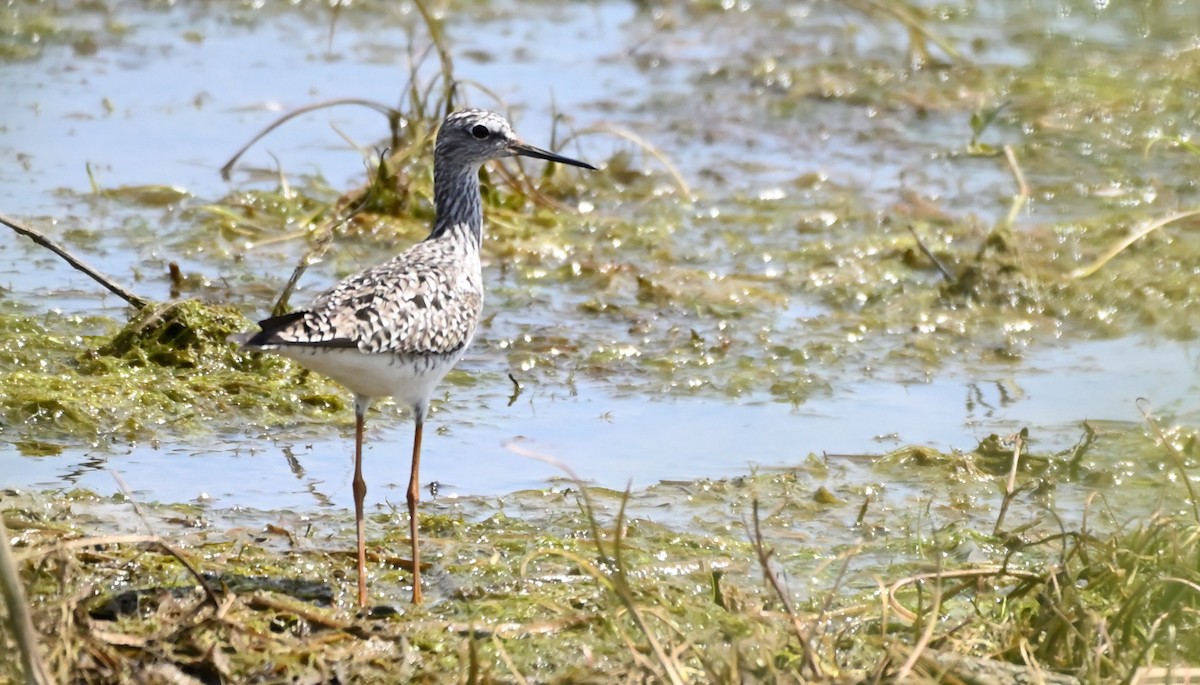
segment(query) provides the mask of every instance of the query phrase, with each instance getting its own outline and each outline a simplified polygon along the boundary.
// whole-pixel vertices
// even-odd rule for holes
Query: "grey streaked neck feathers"
[[[443,160],[443,164],[435,164],[434,175],[436,220],[429,239],[437,239],[452,233],[456,233],[473,238],[473,243],[477,248],[482,242],[483,214],[479,177],[479,164],[458,165],[448,164]]]

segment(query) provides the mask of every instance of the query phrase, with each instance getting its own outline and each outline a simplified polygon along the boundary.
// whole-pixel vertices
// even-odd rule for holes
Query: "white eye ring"
[[[481,124],[477,124],[470,129],[470,132],[473,137],[479,140],[485,140],[491,135],[491,131],[485,126]]]

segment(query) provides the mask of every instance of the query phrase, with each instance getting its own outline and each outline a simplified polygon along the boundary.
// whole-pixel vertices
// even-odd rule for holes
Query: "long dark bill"
[[[549,161],[571,165],[595,171],[595,167],[587,163],[569,158],[549,152],[522,142],[514,142],[509,147],[514,154],[537,158]]]

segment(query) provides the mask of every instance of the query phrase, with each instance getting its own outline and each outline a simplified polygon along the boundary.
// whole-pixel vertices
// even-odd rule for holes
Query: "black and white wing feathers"
[[[317,298],[308,309],[258,322],[262,330],[246,340],[245,346],[269,349],[290,346],[353,348],[368,354],[445,354],[459,350],[471,340],[482,307],[483,295],[479,277],[478,252],[465,250],[455,240],[429,240],[418,244],[394,258],[347,278]]]

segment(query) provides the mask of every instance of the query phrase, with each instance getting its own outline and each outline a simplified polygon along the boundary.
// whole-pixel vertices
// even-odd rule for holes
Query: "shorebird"
[[[407,498],[410,523],[414,605],[422,602],[418,537],[419,466],[423,427],[434,388],[463,355],[473,337],[481,314],[484,296],[480,260],[483,231],[483,212],[478,169],[487,161],[520,155],[594,170],[594,166],[540,149],[519,140],[503,116],[476,108],[451,112],[441,124],[434,151],[434,199],[436,216],[430,236],[393,258],[347,278],[316,298],[307,309],[259,321],[260,331],[237,336],[244,349],[269,351],[288,357],[348,388],[355,398],[355,439],[353,488],[357,534],[358,603],[361,608],[368,604],[363,516],[366,485],[362,476],[362,450],[366,412],[376,399],[391,397],[411,410],[415,424]]]

